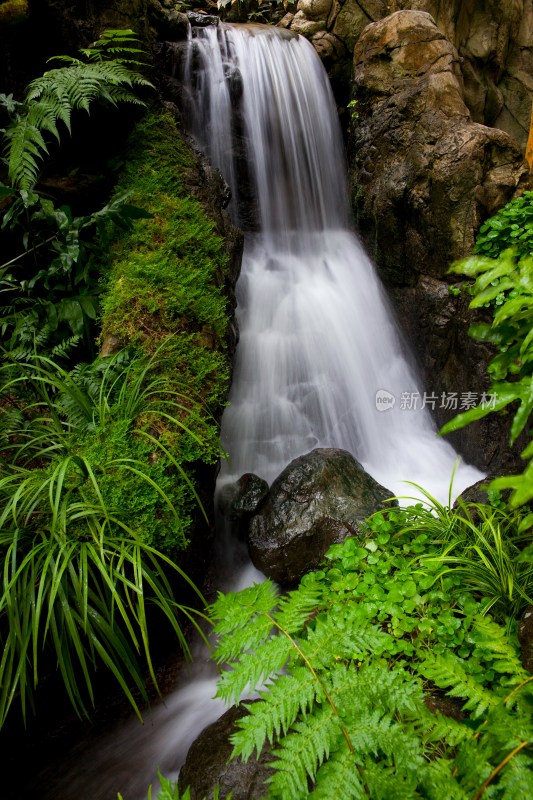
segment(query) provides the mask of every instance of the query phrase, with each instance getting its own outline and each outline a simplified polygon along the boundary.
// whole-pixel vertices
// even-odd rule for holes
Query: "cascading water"
[[[428,409],[408,410],[400,399],[424,396],[409,365],[387,303],[373,269],[350,226],[343,148],[334,101],[325,70],[307,39],[265,26],[221,26],[196,29],[184,81],[190,92],[185,115],[192,134],[231,185],[236,219],[248,230],[237,293],[240,336],[229,406],[222,423],[222,442],[229,456],[222,466],[219,484],[251,471],[271,482],[292,459],[317,447],[339,447],[349,450],[380,483],[399,494],[407,494],[406,480],[421,484],[441,500],[446,500],[456,455],[449,445],[437,437]],[[480,473],[463,466],[454,480],[456,492],[478,479]],[[239,154],[233,144],[236,130],[241,141]],[[250,197],[255,218],[250,220]],[[244,198],[242,174],[246,176]]]
[[[234,217],[247,229],[242,271],[237,290],[240,335],[230,404],[223,417],[223,443],[230,456],[222,465],[218,486],[252,471],[270,481],[295,457],[316,447],[341,447],[350,451],[378,481],[399,494],[413,493],[402,481],[417,482],[445,501],[456,456],[452,448],[438,438],[428,410],[403,410],[401,396],[422,395],[403,351],[397,331],[373,268],[350,227],[342,143],[330,86],[319,59],[307,40],[270,27],[221,25],[193,30],[184,67],[185,118],[192,134],[232,187]],[[115,800],[117,790],[128,800],[145,800],[148,784],[155,781],[158,767],[169,776],[176,772],[194,736],[221,713],[221,705],[207,701],[215,693],[215,678],[200,665],[196,680],[181,687],[147,717],[143,728],[134,720],[108,736],[67,770],[64,760],[59,781],[46,776],[47,790],[41,796],[70,799]],[[476,470],[462,465],[455,479],[455,493],[481,476]]]

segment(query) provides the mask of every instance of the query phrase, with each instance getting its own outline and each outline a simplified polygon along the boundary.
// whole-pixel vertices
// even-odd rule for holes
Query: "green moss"
[[[27,17],[29,12],[28,5],[28,0],[6,0],[2,3],[0,3],[0,24],[5,23],[16,23],[22,21]]]
[[[153,218],[138,221],[133,231],[124,232],[112,243],[104,276],[102,339],[112,335],[150,358],[157,350],[157,371],[165,380],[169,391],[178,391],[184,395],[182,421],[190,433],[162,428],[157,433],[181,465],[197,461],[212,463],[219,457],[218,426],[216,420],[226,399],[230,370],[224,338],[228,325],[228,302],[223,289],[229,261],[221,240],[200,204],[186,192],[187,176],[193,165],[191,156],[170,115],[151,112],[136,128],[129,143],[130,155],[117,189],[130,193],[128,202],[148,210]],[[170,529],[169,535],[155,531],[164,522],[143,491],[135,500],[135,509],[148,537],[168,551],[173,537],[176,543],[183,542],[193,501],[193,491],[174,474],[175,485],[170,495],[185,523],[181,530]],[[121,480],[120,491],[126,498],[136,491]],[[139,446],[126,437],[119,447],[132,448]],[[119,505],[123,502],[118,495],[112,501]]]
[[[161,453],[156,453],[148,441],[132,433],[131,427],[126,420],[109,426],[79,442],[77,453],[88,461],[98,478],[98,489],[104,506],[110,510],[115,517],[123,521],[146,543],[164,552],[171,553],[187,547],[187,530],[190,525],[193,499],[186,482],[178,479],[169,462]],[[89,499],[95,490],[88,482],[84,488]],[[165,501],[163,494],[168,497],[178,514]]]

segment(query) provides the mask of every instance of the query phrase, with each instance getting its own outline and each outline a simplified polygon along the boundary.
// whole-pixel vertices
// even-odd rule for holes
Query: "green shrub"
[[[465,587],[464,576],[438,562],[443,548],[418,508],[380,513],[370,519],[367,539],[349,539],[329,550],[323,570],[304,576],[298,589],[281,598],[270,581],[235,594],[220,595],[211,612],[219,638],[215,658],[228,666],[219,682],[218,694],[228,701],[238,700],[242,693],[258,688],[261,701],[246,705],[250,713],[237,722],[239,729],[232,737],[233,755],[246,759],[266,746],[272,754],[273,776],[269,779],[268,797],[295,800],[306,797],[342,800],[361,798],[464,800],[484,795],[512,800],[533,792],[533,726],[531,712],[533,686],[519,659],[515,631],[498,625],[486,612],[486,605]],[[444,693],[457,702],[454,718],[430,711],[428,706],[439,708]]]
[[[131,229],[133,220],[147,215],[143,211],[128,204],[124,195],[119,196],[99,210],[76,217],[68,206],[57,207],[36,188],[42,159],[49,153],[50,139],[60,144],[65,133],[71,134],[71,117],[75,111],[89,111],[94,103],[117,105],[126,102],[144,106],[135,93],[140,87],[152,86],[139,72],[141,51],[136,47],[137,39],[132,31],[105,31],[93,47],[82,50],[83,60],[60,55],[56,60],[68,63],[65,67],[49,70],[29,84],[24,102],[17,102],[12,95],[0,95],[0,103],[10,116],[11,122],[2,133],[3,150],[8,167],[9,186],[0,185],[0,197],[3,201],[2,224],[4,252],[10,247],[16,254],[0,265],[0,290],[4,299],[0,323],[4,344],[18,359],[36,351],[57,358],[69,356],[77,345],[83,345],[86,354],[94,355],[94,322],[98,314],[98,289],[95,262],[104,229],[111,224]]]
[[[33,189],[39,174],[39,163],[49,148],[43,135],[50,134],[59,142],[62,128],[70,134],[72,113],[77,110],[89,111],[94,102],[115,105],[123,102],[144,105],[135,92],[141,87],[154,87],[138,70],[141,65],[138,57],[143,55],[138,46],[138,40],[132,30],[108,30],[103,33],[101,39],[81,51],[83,59],[66,56],[58,56],[51,60],[63,61],[67,66],[49,70],[29,84],[24,101],[20,103],[14,100],[12,95],[0,95],[0,102],[12,117],[11,122],[4,131],[4,155],[7,162],[10,185],[21,192],[21,200],[25,201],[26,193]]]
[[[100,664],[111,671],[138,715],[139,709],[130,684],[136,686],[145,701],[143,660],[156,687],[151,657],[147,615],[149,606],[159,610],[187,654],[188,648],[182,629],[184,621],[194,620],[195,612],[176,601],[169,579],[172,575],[203,599],[188,577],[160,548],[172,553],[186,545],[185,533],[189,519],[181,516],[184,492],[189,506],[196,496],[192,483],[170,450],[175,435],[199,437],[187,429],[187,419],[197,415],[195,402],[167,387],[165,380],[157,375],[157,361],[140,364],[124,355],[71,375],[46,358],[3,366],[0,393],[2,422],[0,496],[0,553],[4,564],[0,593],[0,642],[3,654],[0,664],[0,726],[18,695],[24,717],[39,682],[50,668],[50,656],[56,663],[68,696],[78,714],[87,714],[87,705],[93,702],[93,674]]]
[[[533,192],[526,192],[522,197],[511,202],[482,226],[474,251],[484,255],[474,255],[453,265],[450,270],[471,279],[470,293],[474,296],[469,306],[474,309],[487,308],[492,316],[491,322],[481,322],[471,326],[469,333],[473,338],[492,344],[497,350],[488,367],[491,384],[490,390],[495,402],[485,403],[457,416],[443,427],[441,432],[446,433],[464,426],[493,412],[511,407],[514,411],[509,443],[513,444],[529,422],[533,408]],[[491,483],[492,489],[511,489],[510,503],[513,508],[529,503],[533,498],[533,441],[520,454],[527,463],[522,474],[499,478]],[[533,515],[524,521],[525,526],[533,524]]]

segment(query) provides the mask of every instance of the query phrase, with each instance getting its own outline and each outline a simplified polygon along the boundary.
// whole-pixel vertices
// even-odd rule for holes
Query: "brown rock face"
[[[507,202],[526,183],[528,171],[521,152],[513,139],[502,131],[473,122],[464,100],[458,53],[426,12],[400,11],[366,27],[354,50],[354,94],[357,99],[357,118],[353,120],[350,148],[354,207],[359,228],[393,296],[404,327],[420,358],[426,386],[433,392],[482,392],[487,386],[485,368],[488,352],[468,338],[469,315],[463,299],[449,295],[447,272],[451,262],[470,253],[481,222]],[[506,438],[491,419],[465,429],[455,442],[463,453],[484,468],[495,470],[506,463],[498,443]]]
[[[343,74],[342,62],[348,59],[363,30],[369,23],[379,21],[393,12],[409,10],[427,12],[431,14],[439,30],[455,46],[460,58],[458,69],[462,78],[464,101],[474,121],[498,128],[510,134],[523,148],[527,139],[531,107],[531,93],[533,89],[533,5],[527,0],[487,0],[481,4],[478,0],[299,0],[296,14],[285,20],[283,25],[310,38],[315,46],[326,32],[334,43],[329,52],[324,52],[323,42],[317,49],[333,76]]]
[[[357,117],[352,123],[351,155],[354,206],[360,231],[393,295],[403,323],[421,362],[427,387],[436,392],[483,392],[487,383],[484,367],[489,353],[467,337],[469,320],[464,300],[449,295],[446,275],[451,262],[470,253],[480,224],[526,184],[528,171],[521,152],[512,138],[503,132],[472,121],[465,103],[458,54],[428,13],[402,10],[366,27],[354,50],[354,95],[357,100]],[[463,430],[459,443],[462,452],[485,468],[498,469],[500,453],[489,441],[494,435],[492,420]]]

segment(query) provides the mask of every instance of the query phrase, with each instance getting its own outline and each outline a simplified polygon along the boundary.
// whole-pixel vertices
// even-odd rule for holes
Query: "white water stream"
[[[237,217],[242,216],[242,191],[237,178],[239,170],[230,142],[237,126],[244,141],[251,192],[256,198],[257,231],[247,234],[241,276],[237,285],[239,339],[230,404],[223,417],[222,440],[229,457],[223,464],[218,484],[252,471],[271,482],[292,459],[317,447],[341,447],[350,451],[379,482],[399,494],[411,493],[403,481],[418,482],[440,499],[446,501],[456,453],[438,436],[428,409],[406,410],[401,398],[424,397],[405,354],[391,311],[373,268],[350,225],[345,159],[335,104],[325,70],[308,40],[265,26],[224,26],[197,29],[187,67],[190,90],[188,114],[191,132],[231,185]],[[455,478],[455,493],[479,478],[479,473],[463,465]]]
[[[308,41],[269,27],[222,25],[194,30],[185,67],[188,101],[186,115],[191,133],[232,187],[234,215],[250,228],[250,217],[256,217],[256,225],[247,233],[241,277],[237,286],[240,338],[229,406],[223,417],[222,437],[229,456],[222,466],[219,485],[252,471],[270,481],[294,458],[316,447],[341,447],[350,451],[377,480],[401,496],[413,492],[403,481],[417,482],[445,502],[457,454],[438,436],[428,410],[404,410],[401,398],[423,394],[404,352],[396,326],[374,270],[350,225],[344,154],[334,101],[323,66]],[[78,782],[66,776],[52,795],[60,800],[115,800],[117,790],[128,800],[143,800],[159,766],[168,775],[176,773],[192,739],[224,710],[212,700],[216,680],[206,664],[199,664],[195,681],[180,688],[148,716],[143,729],[133,720],[77,764]],[[461,464],[455,478],[454,495],[481,477],[475,469]],[[247,163],[234,159],[233,134],[238,134]],[[254,575],[245,573],[234,579],[246,584]],[[250,214],[249,196],[257,202]],[[245,172],[248,185],[239,181]]]

